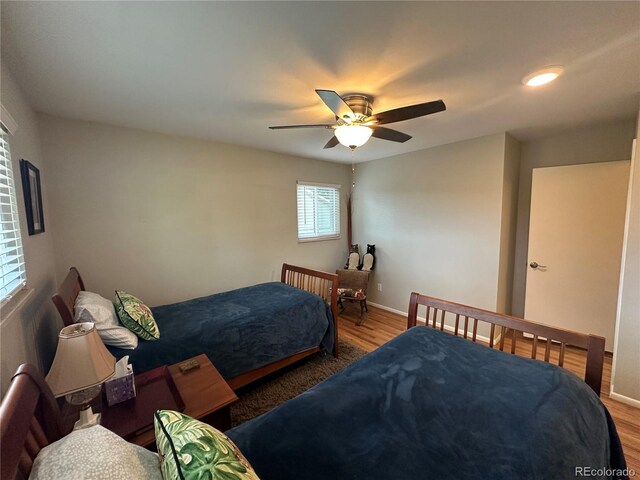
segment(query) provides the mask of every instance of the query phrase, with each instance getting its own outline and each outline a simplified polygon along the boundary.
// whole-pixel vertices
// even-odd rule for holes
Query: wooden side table
[[[211,425],[222,431],[228,430],[231,426],[230,406],[239,399],[205,354],[202,354],[194,358],[201,366],[197,369],[182,373],[179,366],[182,362],[170,366],[170,371],[186,405],[184,413]]]
[[[169,368],[177,388],[185,404],[184,414],[204,422],[222,431],[230,429],[230,407],[238,398],[205,354],[202,354],[193,358],[200,364],[199,368],[182,373],[179,367],[182,362],[170,366]],[[155,446],[155,439],[154,428],[126,440],[132,443],[145,447]]]
[[[171,375],[185,405],[184,414],[204,422],[222,431],[230,429],[230,407],[238,398],[205,354],[202,354],[169,367]],[[148,448],[155,449],[155,435],[153,425],[153,418],[149,418],[149,429],[131,437],[125,439],[130,442]],[[66,404],[63,410],[64,423],[72,426],[74,421],[78,419],[78,408],[74,408]],[[184,373],[180,369],[180,365],[191,360],[196,360],[200,367]],[[104,412],[110,408],[105,401],[100,402],[101,395],[94,406],[94,411],[100,411]]]

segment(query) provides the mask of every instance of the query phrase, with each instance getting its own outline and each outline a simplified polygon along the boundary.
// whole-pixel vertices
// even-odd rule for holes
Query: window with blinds
[[[0,125],[0,277],[0,305],[6,303],[16,291],[26,284],[26,277],[24,257],[17,208],[17,201],[9,147],[8,136]]]
[[[304,241],[336,238],[340,238],[340,186],[297,182],[297,207],[298,229],[298,240]]]

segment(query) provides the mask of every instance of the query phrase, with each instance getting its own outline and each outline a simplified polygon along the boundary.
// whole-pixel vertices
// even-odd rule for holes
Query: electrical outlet
[[[378,283],[377,286],[377,290],[380,292],[382,292],[382,283]]]

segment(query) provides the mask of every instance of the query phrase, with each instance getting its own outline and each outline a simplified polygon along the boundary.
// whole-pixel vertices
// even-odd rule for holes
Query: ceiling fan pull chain
[[[355,152],[353,149],[351,153],[352,161],[351,167],[352,175],[352,191],[355,187],[355,165],[354,160]]]

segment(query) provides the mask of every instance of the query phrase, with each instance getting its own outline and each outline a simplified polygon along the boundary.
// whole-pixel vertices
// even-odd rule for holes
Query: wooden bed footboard
[[[426,306],[426,325],[443,331],[447,330],[454,334],[475,342],[480,339],[478,333],[479,321],[491,326],[488,341],[482,340],[491,348],[498,348],[504,352],[504,340],[509,334],[511,343],[510,352],[515,355],[518,332],[532,336],[531,349],[531,358],[537,359],[539,346],[544,352],[544,362],[550,362],[552,348],[558,348],[558,366],[563,367],[567,345],[579,347],[586,350],[586,365],[584,381],[600,396],[604,358],[605,338],[598,336],[579,333],[473,307],[423,295],[413,292],[410,298],[407,326],[409,329],[417,324],[418,306]]]
[[[333,316],[334,328],[334,356],[338,357],[338,319],[337,302],[338,276],[334,274],[286,264],[283,264],[281,276],[281,282],[306,291],[319,295],[323,300],[329,304]]]

